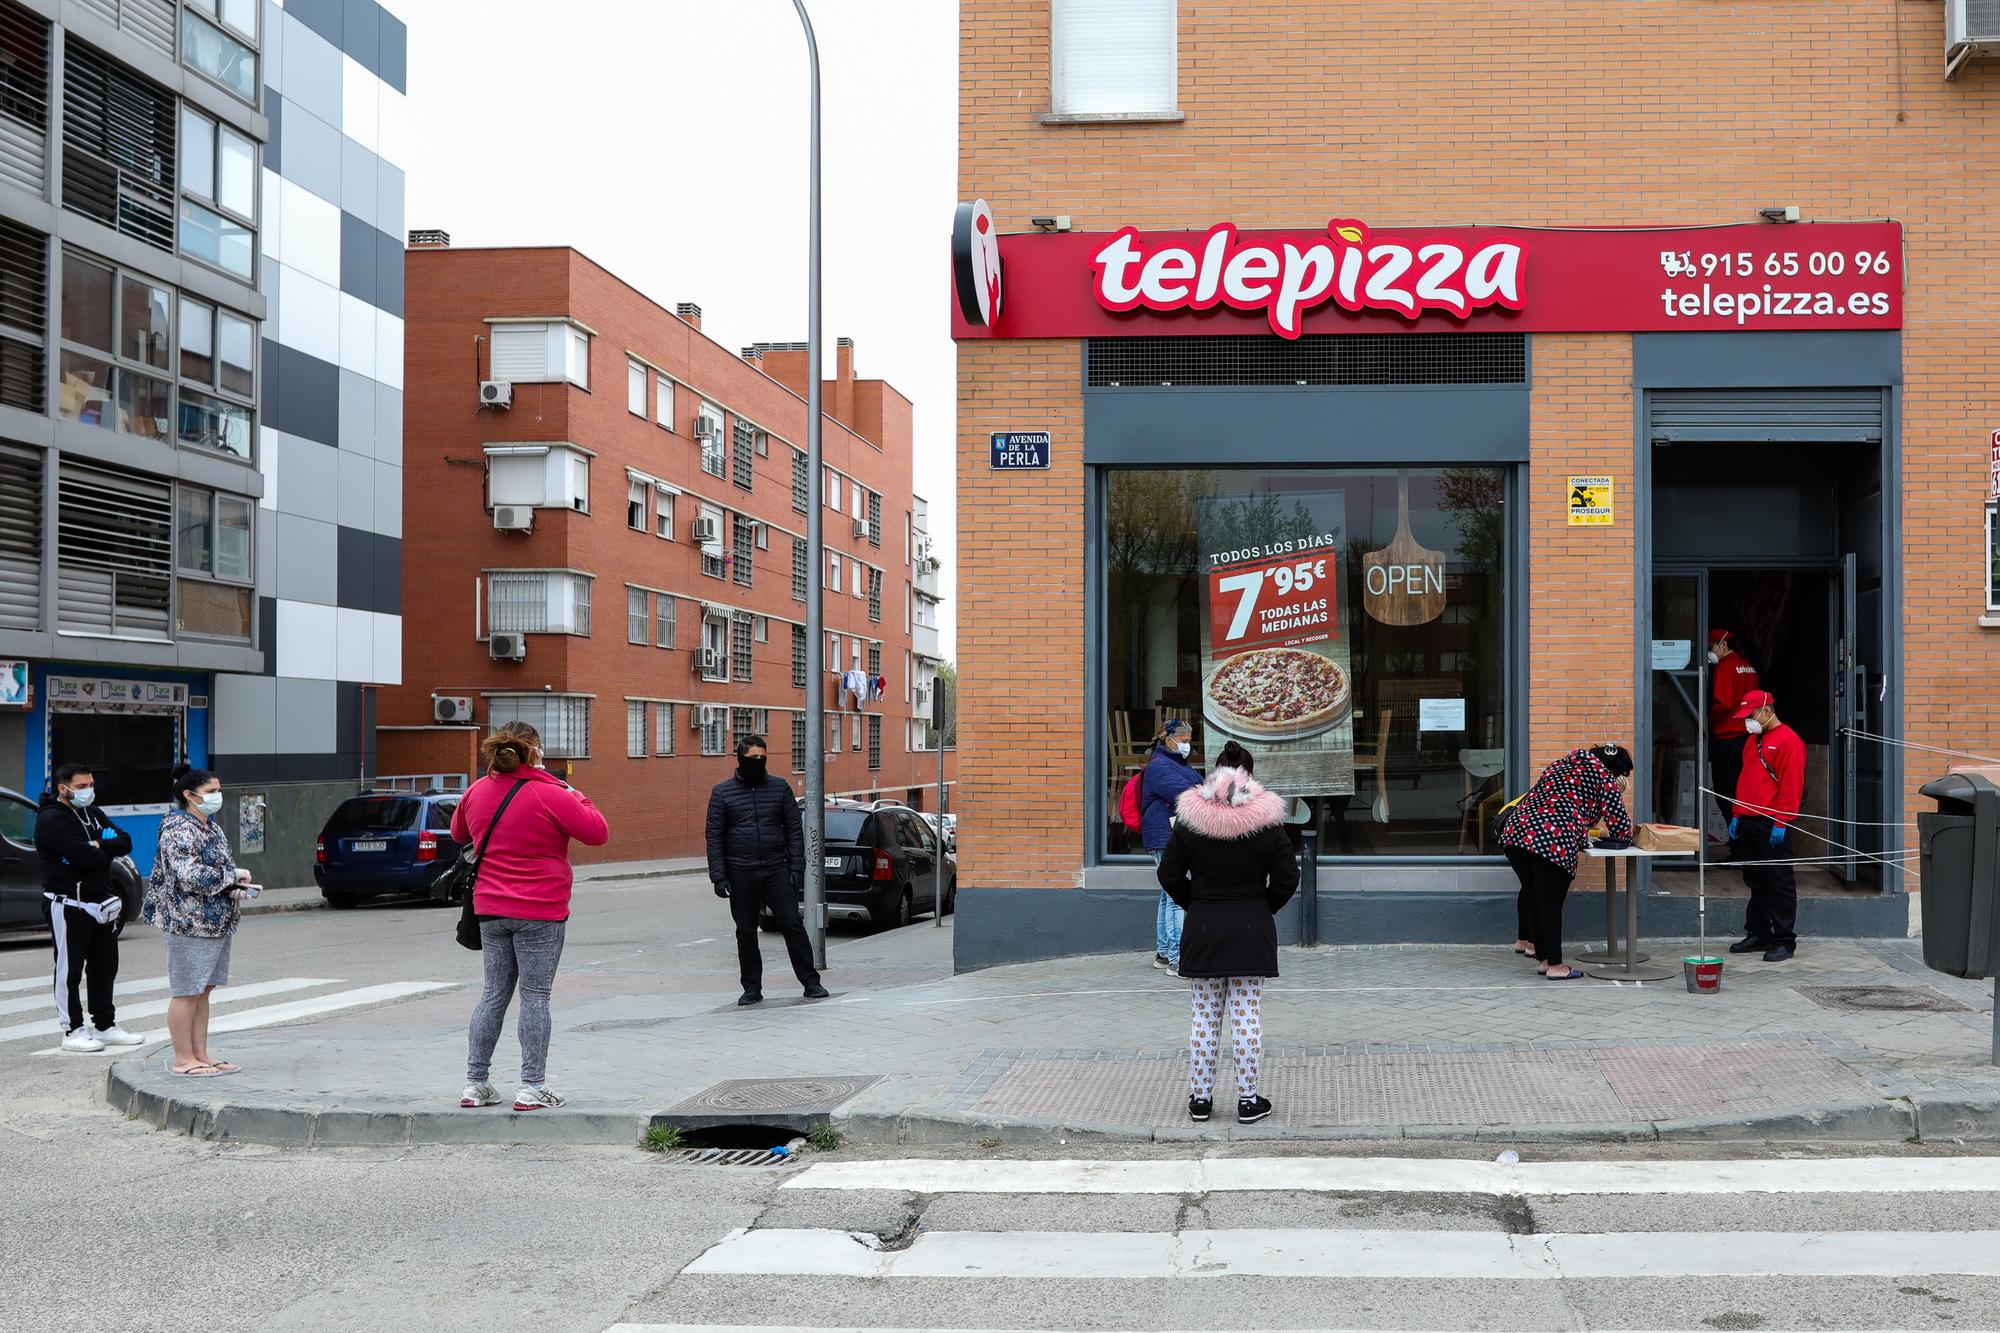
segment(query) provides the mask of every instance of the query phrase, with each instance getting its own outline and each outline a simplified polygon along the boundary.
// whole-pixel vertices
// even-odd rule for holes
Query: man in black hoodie
[[[111,878],[113,862],[133,850],[129,835],[107,823],[92,807],[95,799],[94,775],[83,765],[65,764],[56,770],[51,790],[41,798],[34,839],[41,859],[45,918],[49,925],[55,954],[53,987],[64,1052],[96,1052],[110,1045],[138,1045],[142,1039],[117,1027],[112,993],[119,965],[118,937],[122,927],[123,902]],[[86,1024],[79,991],[87,988],[90,1024]]]
[[[737,747],[737,773],[713,788],[706,817],[707,862],[716,895],[729,899],[736,930],[743,992],[738,1005],[752,1005],[762,1001],[762,954],[758,935],[761,910],[767,908],[785,937],[790,960],[807,999],[829,997],[813,962],[811,943],[799,916],[798,895],[804,872],[804,845],[801,814],[789,784],[767,772],[767,748],[762,736],[743,736]]]

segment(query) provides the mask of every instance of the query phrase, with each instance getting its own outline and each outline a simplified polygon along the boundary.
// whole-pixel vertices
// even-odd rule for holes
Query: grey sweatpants
[[[536,1087],[544,1082],[551,1027],[549,1004],[554,979],[565,938],[566,922],[497,918],[480,921],[485,988],[470,1021],[467,1076],[470,1083],[487,1082],[492,1055],[517,984],[521,998],[518,1032],[521,1049],[521,1083]]]

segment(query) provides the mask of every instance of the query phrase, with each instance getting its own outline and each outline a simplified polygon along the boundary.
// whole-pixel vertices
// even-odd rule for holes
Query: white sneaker
[[[88,1027],[82,1027],[62,1039],[60,1049],[65,1052],[82,1053],[102,1052],[105,1048],[105,1043],[94,1036]]]
[[[497,1089],[489,1082],[467,1084],[462,1094],[460,1104],[462,1108],[474,1108],[498,1104],[501,1099]]]
[[[530,1111],[540,1109],[559,1109],[566,1105],[566,1100],[545,1086],[539,1088],[523,1085],[518,1091],[513,1108],[517,1111]]]
[[[94,1037],[105,1046],[134,1046],[144,1044],[144,1038],[126,1031],[115,1024],[108,1029],[94,1030]]]

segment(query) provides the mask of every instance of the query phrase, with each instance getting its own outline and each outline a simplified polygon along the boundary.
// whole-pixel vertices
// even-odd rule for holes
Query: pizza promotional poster
[[[1211,762],[1227,740],[1236,739],[1255,755],[1257,779],[1280,795],[1348,794],[1354,790],[1349,646],[1338,598],[1341,550],[1346,538],[1345,495],[1339,491],[1220,493],[1201,500],[1196,527],[1202,550],[1202,707],[1209,734],[1204,756]]]

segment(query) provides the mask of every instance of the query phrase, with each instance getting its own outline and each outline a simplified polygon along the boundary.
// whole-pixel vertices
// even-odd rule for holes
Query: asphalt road
[[[1577,1191],[1545,1192],[1544,1176],[1501,1185],[1456,1165],[1428,1188],[1395,1186],[1358,1160],[1390,1147],[1250,1144],[1088,1150],[1094,1158],[1144,1164],[1277,1157],[1247,1189],[1166,1177],[1105,1182],[1086,1168],[1055,1165],[1034,1189],[1011,1180],[963,1189],[911,1171],[912,1157],[834,1151],[782,1168],[683,1165],[633,1149],[284,1150],[203,1143],[122,1120],[100,1103],[101,1058],[42,1054],[48,1035],[0,1040],[10,1099],[0,1126],[0,1330],[569,1330],[598,1333],[616,1326],[1013,1329],[1603,1329],[1972,1328],[2000,1326],[2000,1174],[1966,1148],[1908,1147],[1886,1169],[1827,1168],[1821,1152],[1642,1147],[1530,1152],[1529,1173],[1549,1159],[1662,1163],[1641,1192],[1624,1176],[1588,1179]],[[235,951],[239,983],[308,976],[352,988],[419,979],[468,980],[475,960],[450,941],[450,914],[418,906],[253,917]],[[663,972],[733,967],[726,912],[699,881],[637,881],[601,886],[579,900],[564,965],[574,970],[656,959]],[[1707,1159],[1767,1160],[1811,1191],[1776,1194],[1730,1182]],[[1071,1157],[1083,1147],[940,1150],[930,1156],[987,1166]],[[40,974],[45,944],[0,943],[0,986]],[[1393,1144],[1404,1159],[1490,1164],[1493,1146]],[[163,972],[157,940],[141,927],[130,935],[124,975],[143,979]],[[820,1168],[873,1159],[883,1174],[843,1182]],[[0,1010],[0,1031],[41,1016]],[[365,1064],[337,1074],[365,1086]],[[0,989],[0,1005],[33,996]]]

